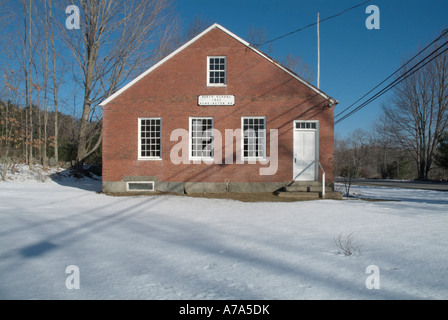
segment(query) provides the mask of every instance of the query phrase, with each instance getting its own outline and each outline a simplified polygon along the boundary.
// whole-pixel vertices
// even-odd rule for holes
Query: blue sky
[[[433,40],[443,29],[448,28],[448,0],[429,0],[425,1],[409,0],[380,0],[373,1],[333,19],[324,22],[320,24],[321,42],[321,90],[341,102],[335,109],[336,114],[345,109],[399,68],[403,62]],[[311,1],[293,0],[231,0],[221,1],[199,0],[176,0],[177,10],[185,27],[197,16],[220,24],[244,39],[252,26],[265,29],[270,39],[286,34],[316,21],[318,11],[322,19],[364,2],[364,0],[315,0]],[[270,54],[273,58],[280,61],[288,54],[299,56],[313,68],[315,85],[317,70],[317,44],[316,27],[308,29],[276,41],[271,44],[273,50]],[[379,118],[382,102],[386,102],[390,95],[386,94],[336,126],[335,129],[337,137],[344,138],[357,128],[371,130],[373,122]],[[368,30],[364,24],[369,15],[365,13],[367,5],[377,5],[380,10],[380,30]],[[267,47],[261,47],[262,52]]]
[[[371,0],[370,2],[333,19],[320,23],[321,41],[321,89],[340,102],[335,111],[335,115],[345,109],[399,68],[404,61],[416,53],[440,34],[442,30],[448,28],[448,0]],[[196,18],[202,18],[214,23],[218,23],[245,40],[251,27],[264,28],[268,34],[269,40],[298,29],[316,21],[319,11],[321,20],[361,3],[366,0],[281,0],[227,0],[223,1],[203,0],[172,0],[185,29]],[[316,85],[317,71],[317,41],[316,28],[312,27],[271,43],[272,50],[269,55],[280,62],[288,54],[301,57],[305,63],[311,66],[314,74],[313,84]],[[356,129],[361,128],[370,131],[374,122],[379,118],[382,103],[387,101],[391,94],[387,94],[334,127],[338,138],[345,138]],[[380,10],[380,30],[368,30],[364,24],[369,15],[365,12],[368,5],[377,5]],[[75,86],[70,78],[62,89],[64,96],[73,96]],[[71,106],[66,106],[64,112],[71,113]],[[80,103],[82,95],[77,95],[76,104]],[[60,15],[61,19],[66,19],[65,13]],[[264,52],[267,47],[260,47]],[[75,100],[70,97],[69,102]]]

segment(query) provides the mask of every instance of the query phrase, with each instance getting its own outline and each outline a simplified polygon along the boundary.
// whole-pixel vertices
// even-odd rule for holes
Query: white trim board
[[[102,106],[106,105],[135,84],[147,75],[164,63],[179,53],[202,37],[213,29],[217,28],[224,32],[252,50],[287,73],[302,83],[333,104],[337,104],[338,102],[307,82],[291,71],[284,67],[268,56],[257,49],[251,46],[248,42],[237,36],[217,23],[216,23],[211,26],[201,33],[161,60],[139,76],[122,88],[108,98],[103,101],[98,105]]]

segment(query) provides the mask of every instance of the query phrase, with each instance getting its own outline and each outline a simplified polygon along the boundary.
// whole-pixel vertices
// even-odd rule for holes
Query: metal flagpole
[[[318,55],[317,72],[317,88],[320,89],[320,25],[320,19],[319,14],[318,12],[317,19],[317,42],[318,52],[317,57]]]

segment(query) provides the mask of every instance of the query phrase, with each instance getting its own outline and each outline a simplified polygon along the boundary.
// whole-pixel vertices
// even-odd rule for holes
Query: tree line
[[[27,106],[23,106],[10,100],[6,101],[0,101],[0,162],[2,170],[6,170],[17,163],[28,163],[29,159],[30,142],[32,145],[33,155],[32,159],[34,164],[38,163],[44,166],[56,166],[60,164],[67,166],[74,164],[72,160],[76,159],[78,136],[80,126],[80,122],[79,118],[59,112],[57,114],[53,111],[43,110],[33,103],[31,107],[33,116],[32,122],[27,118],[30,113]],[[89,162],[96,164],[100,162],[101,154],[99,150],[90,157]],[[56,153],[55,133],[58,132],[58,152]],[[33,140],[30,139],[32,129]],[[46,121],[46,125],[42,124]]]
[[[51,164],[71,161],[79,168],[86,162],[100,161],[101,145],[102,111],[99,104],[132,79],[211,25],[211,20],[197,16],[184,30],[171,0],[130,0],[124,1],[106,0],[0,0],[0,110],[0,163],[8,164],[22,162],[32,167],[37,162],[45,167]],[[312,76],[309,66],[301,61],[300,57],[289,55],[284,60],[285,66],[311,80]],[[259,43],[267,38],[265,29],[252,27],[246,37],[253,43]],[[68,28],[67,23],[79,17],[76,28]],[[75,6],[80,16],[66,10]]]
[[[102,111],[98,106],[99,102],[107,98],[129,80],[135,77],[152,64],[171,51],[178,37],[178,26],[169,0],[130,0],[125,2],[110,0],[18,0],[0,0],[0,74],[0,158],[4,164],[22,162],[32,167],[36,162],[48,167],[50,158],[56,163],[74,160],[76,166],[81,166],[87,161],[94,161],[101,149],[101,133]],[[79,8],[79,29],[68,28],[66,24],[68,6]]]
[[[395,85],[388,99],[382,105],[381,115],[369,132],[360,128],[353,132],[348,138],[336,141],[336,174],[344,177],[349,180],[354,177],[367,177],[398,179],[446,179],[448,166],[448,48],[448,28],[427,47],[433,50],[423,54],[424,50],[406,62],[396,75]]]
[[[350,133],[349,137],[342,139],[335,138],[335,176],[341,179],[345,188],[344,192],[349,196],[351,185],[353,179],[383,179],[406,180],[425,180],[448,181],[448,134],[445,132],[437,138],[437,143],[432,153],[432,158],[428,171],[422,171],[422,162],[427,161],[418,155],[418,149],[409,149],[402,145],[396,144],[394,140],[384,139],[384,122],[377,121],[372,130],[357,129]]]

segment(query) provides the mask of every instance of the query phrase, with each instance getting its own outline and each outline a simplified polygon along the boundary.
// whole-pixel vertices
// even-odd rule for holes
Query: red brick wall
[[[292,180],[293,142],[293,120],[319,120],[320,126],[319,140],[320,160],[331,182],[333,175],[333,143],[334,139],[333,120],[333,110],[323,98],[276,66],[219,29],[214,29],[157,68],[105,106],[103,124],[103,181],[121,181],[123,176],[157,176],[160,181],[170,181],[223,182],[227,179],[231,182],[283,182]],[[258,164],[245,164],[209,165],[205,164],[175,165],[170,162],[170,150],[177,142],[170,142],[171,131],[178,128],[189,130],[189,116],[214,117],[214,126],[224,135],[225,129],[234,129],[241,128],[241,116],[266,116],[267,130],[279,129],[279,162],[277,174],[270,176],[259,176],[259,168],[265,166]],[[162,117],[162,161],[138,161],[138,117]],[[227,56],[227,87],[207,87],[207,56],[222,56]],[[235,106],[198,106],[198,95],[235,95]],[[269,134],[266,146],[269,154]]]

